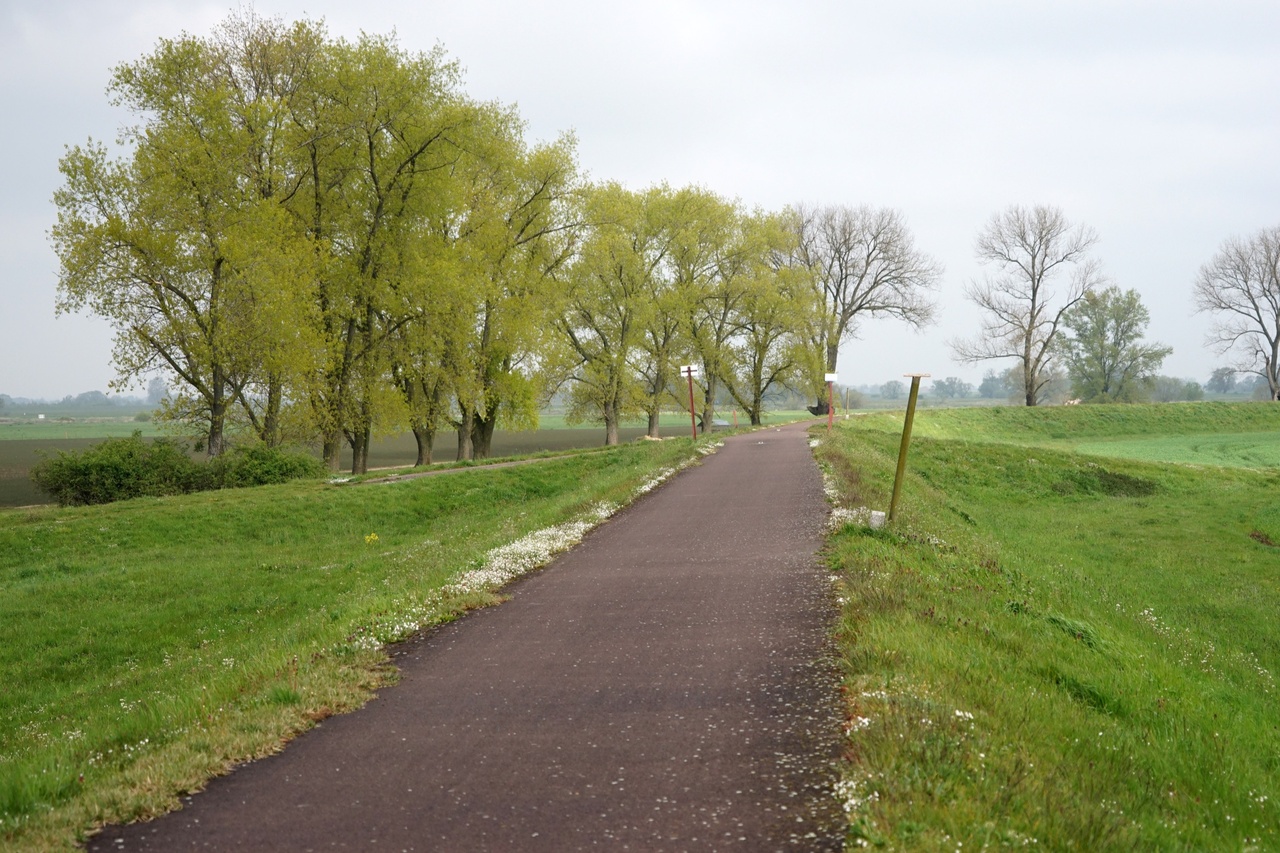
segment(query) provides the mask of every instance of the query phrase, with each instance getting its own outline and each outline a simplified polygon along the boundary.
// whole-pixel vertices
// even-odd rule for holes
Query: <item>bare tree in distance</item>
[[[1028,208],[1016,204],[993,216],[978,235],[974,252],[981,263],[996,268],[981,280],[968,283],[965,296],[985,311],[981,333],[974,339],[956,339],[949,343],[957,360],[967,363],[1006,358],[1018,359],[1022,381],[1022,395],[1027,406],[1037,406],[1054,375],[1050,368],[1058,353],[1056,345],[1064,314],[1104,280],[1099,263],[1088,254],[1099,239],[1091,227],[1071,224],[1059,208],[1045,205]]]
[[[1225,241],[1215,256],[1200,269],[1194,287],[1194,298],[1199,312],[1216,312],[1223,316],[1212,327],[1206,343],[1221,355],[1233,350],[1242,357],[1235,367],[1241,372],[1256,375],[1266,381],[1270,400],[1280,400],[1280,226],[1261,230],[1248,239],[1232,238]]]
[[[935,289],[943,267],[918,249],[900,212],[887,208],[799,205],[791,211],[797,244],[785,263],[806,273],[823,306],[818,323],[808,335],[814,355],[822,360],[826,372],[835,372],[840,344],[855,337],[863,318],[894,317],[918,328],[932,322],[936,306],[927,294]],[[812,389],[823,414],[827,403],[821,372],[812,369]]]

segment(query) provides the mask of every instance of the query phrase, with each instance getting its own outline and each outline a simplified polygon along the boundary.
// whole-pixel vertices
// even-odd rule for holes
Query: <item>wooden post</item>
[[[929,376],[929,374],[907,374],[912,379],[898,458],[890,506],[887,521],[891,522],[895,516],[899,498],[902,481],[904,477],[906,462],[920,382],[920,378]]]

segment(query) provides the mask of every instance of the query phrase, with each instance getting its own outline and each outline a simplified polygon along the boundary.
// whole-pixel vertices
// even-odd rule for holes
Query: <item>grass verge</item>
[[[495,588],[573,541],[608,506],[624,503],[695,453],[689,439],[631,445],[524,466],[356,488],[310,483],[137,500],[92,508],[37,508],[0,513],[0,735],[0,840],[21,850],[69,850],[98,824],[149,817],[177,806],[177,798],[237,762],[276,752],[287,739],[331,714],[354,709],[395,678],[382,645],[500,598]]]
[[[848,718],[847,760],[840,790],[849,820],[849,848],[949,851],[1038,847],[1059,850],[1280,850],[1280,721],[1274,672],[1280,667],[1280,548],[1279,472],[1092,459],[1067,451],[994,442],[988,412],[975,412],[965,441],[961,420],[946,412],[946,429],[918,421],[899,520],[887,531],[847,525],[830,538],[829,561],[842,610],[838,634]],[[830,492],[847,506],[886,506],[899,435],[866,418],[823,440],[816,452],[829,474]],[[1053,433],[1058,412],[1018,414],[1036,435]],[[1130,412],[1128,429],[1141,429],[1140,417]]]

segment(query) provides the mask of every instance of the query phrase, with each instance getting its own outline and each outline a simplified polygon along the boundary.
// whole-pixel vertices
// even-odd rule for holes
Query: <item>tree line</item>
[[[629,189],[613,181],[589,181],[578,168],[573,136],[531,144],[515,108],[467,96],[458,65],[440,50],[412,54],[384,35],[335,40],[317,21],[284,22],[240,11],[208,35],[161,40],[153,53],[114,69],[108,92],[136,118],[114,149],[94,140],[66,151],[51,240],[60,260],[59,311],[90,310],[116,327],[113,355],[120,386],[160,372],[172,383],[161,416],[199,428],[208,455],[219,456],[232,432],[247,431],[269,446],[318,440],[331,467],[349,447],[354,471],[363,472],[372,435],[410,427],[418,441],[420,463],[429,462],[437,430],[456,430],[460,459],[486,456],[497,424],[530,427],[552,393],[568,394],[571,418],[601,422],[612,444],[624,417],[646,416],[654,433],[660,409],[679,401],[678,366],[697,364],[699,407],[706,426],[724,398],[758,424],[766,394],[781,387],[805,390],[824,407],[824,373],[834,372],[840,348],[869,318],[894,317],[918,327],[932,322],[941,265],[918,249],[900,212],[882,208],[837,206],[752,210],[701,187]],[[1116,315],[1146,325],[1135,295],[1100,291],[1090,232],[1072,226],[1053,208],[1013,209],[997,217],[979,239],[979,255],[1000,272],[968,293],[993,318],[979,341],[954,344],[962,359],[1015,358],[1022,364],[1027,403],[1034,406],[1053,360],[1071,352],[1058,338],[1063,320],[1093,310],[1103,339]],[[1223,296],[1240,271],[1224,264],[1222,276],[1204,287]],[[1139,376],[1162,351],[1157,345],[1124,368]],[[1074,270],[1060,298],[1050,283],[1065,270]],[[1277,394],[1274,341],[1265,368]],[[1093,345],[1077,325],[1082,360]],[[1225,326],[1220,341],[1249,337]]]
[[[1052,384],[1066,377],[1078,402],[1131,402],[1150,397],[1159,384],[1157,371],[1172,348],[1144,340],[1150,315],[1135,289],[1122,290],[1106,278],[1092,252],[1098,238],[1093,228],[1070,222],[1056,206],[1013,206],[993,216],[977,236],[976,256],[989,272],[966,287],[966,297],[983,310],[984,319],[978,336],[950,341],[956,359],[969,364],[996,359],[1014,362],[1006,376],[1029,407],[1039,404]],[[1243,373],[1265,381],[1270,401],[1280,399],[1280,227],[1262,230],[1249,239],[1231,238],[1199,271],[1193,288],[1197,310],[1219,315],[1208,342],[1219,354],[1236,354],[1236,364],[1216,371],[1215,376]]]

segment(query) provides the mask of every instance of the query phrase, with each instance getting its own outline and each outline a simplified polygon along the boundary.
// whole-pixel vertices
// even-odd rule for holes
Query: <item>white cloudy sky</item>
[[[1138,289],[1151,311],[1150,337],[1175,347],[1164,372],[1203,380],[1223,360],[1201,346],[1210,319],[1194,315],[1189,291],[1196,272],[1226,238],[1280,224],[1280,4],[1272,0],[901,0],[897,2],[656,0],[629,4],[582,0],[434,0],[358,2],[262,0],[253,6],[259,14],[324,19],[333,35],[396,32],[405,48],[426,50],[438,43],[464,65],[471,95],[517,103],[535,139],[576,131],[583,170],[639,188],[658,181],[699,185],[771,210],[795,202],[884,205],[902,210],[921,247],[945,265],[939,323],[918,335],[891,321],[871,323],[841,357],[841,381],[878,383],[911,370],[978,381],[983,369],[952,363],[944,341],[974,332],[979,318],[960,296],[964,283],[980,273],[971,255],[975,233],[993,213],[1013,203],[1056,205],[1102,237],[1096,253],[1116,285]],[[232,8],[228,3],[91,0],[3,0],[0,28],[0,164],[0,393],[51,398],[105,387],[112,378],[109,326],[94,318],[55,315],[57,264],[46,238],[63,147],[92,137],[110,141],[127,117],[110,107],[103,92],[112,66],[150,52],[159,37],[208,33]]]

